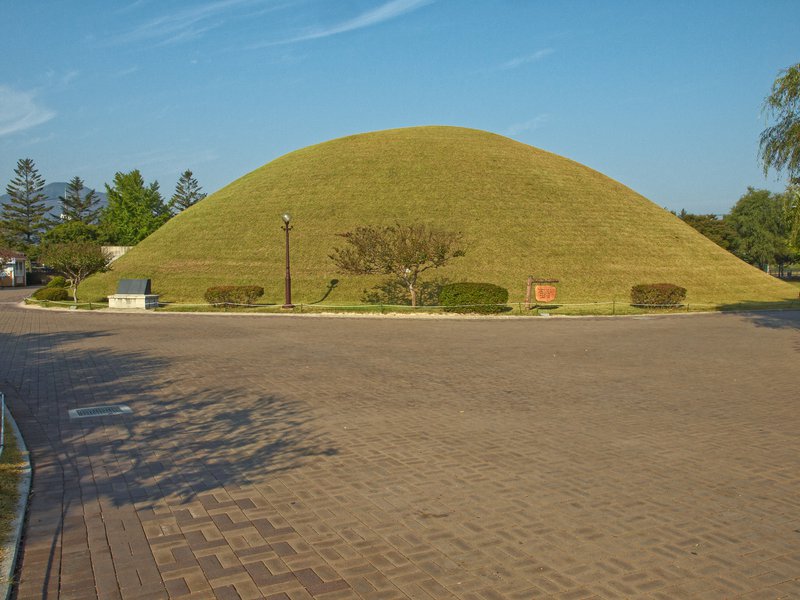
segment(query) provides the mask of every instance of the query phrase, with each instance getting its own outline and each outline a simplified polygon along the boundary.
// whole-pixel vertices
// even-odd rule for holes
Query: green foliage
[[[800,261],[800,184],[793,184],[788,187],[783,197],[784,201],[783,209],[785,222],[788,233],[788,243],[792,250]]]
[[[747,193],[741,197],[727,218],[737,235],[737,243],[733,252],[747,262],[765,268],[771,264],[783,264],[791,260],[791,252],[789,248],[783,198],[766,190],[759,190],[749,187]]]
[[[255,300],[263,296],[264,292],[263,287],[250,285],[240,286],[232,286],[214,286],[207,289],[204,296],[207,303],[216,305],[217,304],[227,305],[232,304],[253,304]]]
[[[410,293],[404,283],[396,279],[389,279],[368,290],[364,290],[361,298],[362,302],[369,304],[380,304],[400,306],[412,304]],[[442,287],[446,282],[440,280],[419,283],[417,287],[417,305],[422,306],[436,306],[439,302],[439,294]]]
[[[698,215],[682,211],[678,216],[686,223],[703,235],[721,247],[729,251],[733,251],[736,247],[738,241],[737,237],[737,233],[728,220],[717,218],[717,216],[712,214]]]
[[[206,197],[193,174],[191,170],[186,170],[180,177],[179,181],[177,182],[175,192],[170,200],[169,207],[172,213],[178,213],[188,208]]]
[[[145,186],[142,176],[137,169],[127,173],[116,172],[112,186],[106,185],[108,204],[101,212],[100,221],[101,236],[104,241],[113,245],[133,246],[155,231],[170,218],[170,212],[159,191],[158,181]]]
[[[62,276],[55,276],[47,283],[46,288],[64,288],[68,287],[68,283],[66,279]]]
[[[766,116],[772,120],[772,124],[763,131],[760,138],[760,153],[765,176],[771,167],[779,172],[785,171],[792,182],[800,183],[800,62],[780,72],[773,85],[771,93],[765,100],[763,110]]]
[[[41,261],[46,265],[65,276],[73,290],[73,298],[77,303],[77,289],[81,282],[92,274],[106,270],[110,262],[110,258],[103,252],[99,245],[91,242],[68,242],[45,246],[41,254]]]
[[[64,196],[58,196],[61,204],[61,214],[55,216],[65,222],[81,222],[88,225],[96,224],[99,218],[100,210],[97,206],[100,200],[94,190],[85,188],[84,183],[79,176],[75,176],[68,184]]]
[[[71,220],[60,223],[45,233],[42,237],[42,243],[46,245],[50,244],[87,241],[92,242],[97,242],[99,238],[100,234],[97,226],[89,224],[79,220]]]
[[[45,184],[45,180],[38,172],[32,159],[26,158],[19,160],[15,169],[15,176],[7,186],[6,191],[10,198],[7,202],[3,203],[0,213],[0,229],[5,240],[16,249],[31,253],[31,247],[37,244],[41,235],[50,224],[45,216],[47,211],[43,191]]]
[[[443,285],[439,295],[439,301],[447,312],[492,314],[505,311],[509,295],[507,289],[490,283],[474,283],[465,282]]]
[[[679,306],[685,300],[687,292],[685,288],[669,283],[659,283],[657,284],[642,284],[636,285],[631,288],[631,304],[635,306],[641,306],[654,308]]]
[[[435,228],[422,224],[404,225],[398,223],[392,226],[381,227],[363,226],[341,235],[349,245],[343,248],[335,248],[330,257],[341,271],[356,274],[374,274],[391,275],[404,285],[409,292],[412,307],[417,305],[419,292],[418,285],[419,276],[426,271],[444,266],[454,258],[464,256],[465,252],[460,246],[462,238],[461,234]]]
[[[67,301],[71,299],[68,291],[65,287],[52,287],[48,286],[37,290],[33,295],[34,299],[46,301]]]

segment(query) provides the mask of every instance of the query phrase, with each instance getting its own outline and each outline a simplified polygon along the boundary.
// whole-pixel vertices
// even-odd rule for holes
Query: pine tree
[[[116,172],[112,185],[106,184],[108,204],[101,212],[100,221],[101,238],[107,243],[115,245],[135,245],[165,223],[170,217],[170,212],[160,193],[158,181],[146,186],[141,174],[137,169],[127,173]]]
[[[98,219],[100,210],[97,206],[100,200],[93,189],[85,188],[84,183],[77,175],[67,185],[64,196],[58,196],[61,203],[61,212],[60,219],[63,221],[80,221],[88,225],[95,224]]]
[[[2,204],[2,212],[0,212],[0,227],[3,231],[5,238],[15,247],[21,250],[28,250],[39,242],[40,235],[46,230],[49,224],[48,220],[45,216],[47,209],[43,192],[45,180],[38,172],[32,159],[26,158],[18,161],[15,171],[16,175],[6,187],[6,192],[10,197],[9,201]]]
[[[176,186],[175,192],[170,201],[169,206],[173,214],[183,211],[207,196],[201,191],[202,189],[193,175],[192,171],[187,169],[181,176]]]

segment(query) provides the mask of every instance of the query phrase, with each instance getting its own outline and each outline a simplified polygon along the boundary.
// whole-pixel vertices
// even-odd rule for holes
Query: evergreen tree
[[[64,196],[59,196],[59,200],[61,204],[61,215],[59,216],[62,221],[80,221],[88,225],[95,224],[99,217],[100,210],[97,206],[100,200],[93,189],[85,188],[84,183],[77,175],[67,185]]]
[[[170,212],[160,193],[158,181],[146,186],[139,171],[135,170],[128,173],[116,173],[112,186],[106,185],[108,204],[101,212],[100,221],[101,237],[107,243],[117,245],[135,245],[156,230],[170,218]]]
[[[19,160],[15,169],[15,176],[7,186],[6,191],[10,197],[9,201],[2,204],[2,210],[0,214],[0,228],[3,232],[3,237],[17,249],[28,251],[39,242],[40,235],[47,229],[49,222],[45,215],[47,211],[44,192],[45,180],[38,172],[32,159],[27,158]]]
[[[181,176],[176,186],[175,192],[169,204],[171,211],[175,214],[184,210],[206,197],[206,194],[202,192],[200,187],[191,170],[186,170]]]

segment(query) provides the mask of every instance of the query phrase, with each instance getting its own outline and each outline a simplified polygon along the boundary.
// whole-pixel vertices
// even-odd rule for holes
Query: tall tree
[[[768,270],[770,264],[781,265],[789,261],[792,255],[788,242],[786,223],[783,212],[783,197],[766,190],[760,190],[750,187],[732,209],[728,219],[737,233],[738,240],[734,253],[747,262]]]
[[[40,235],[47,229],[49,222],[46,216],[47,209],[43,192],[45,181],[36,168],[33,160],[29,158],[19,160],[15,169],[15,176],[7,186],[6,191],[10,198],[7,202],[3,203],[0,215],[0,226],[7,241],[17,249],[28,251],[39,242]]]
[[[112,185],[106,185],[108,204],[101,212],[100,221],[101,237],[106,243],[118,245],[135,245],[152,233],[167,221],[171,215],[160,193],[158,181],[146,186],[141,174],[137,169],[127,173],[116,172]]]
[[[800,255],[800,184],[791,184],[787,189],[784,195],[784,213],[788,231],[789,243],[793,250]]]
[[[88,225],[96,224],[99,217],[100,211],[98,204],[100,200],[93,189],[85,188],[84,183],[79,176],[75,176],[67,185],[64,196],[59,196],[59,200],[61,205],[61,213],[58,217],[63,221],[80,221]]]
[[[426,271],[444,266],[454,258],[462,256],[466,253],[461,248],[462,236],[458,233],[431,228],[423,224],[411,225],[398,224],[387,227],[359,227],[348,233],[340,234],[349,244],[343,248],[335,248],[330,257],[341,271],[357,274],[381,274],[393,276],[394,280],[400,282],[410,294],[412,306],[416,306],[419,292],[419,276]]]
[[[206,197],[193,174],[192,171],[187,169],[180,177],[176,185],[175,192],[170,201],[169,206],[173,214],[183,211]]]
[[[780,72],[773,85],[770,95],[765,99],[763,110],[765,114],[773,122],[762,133],[760,139],[760,154],[765,175],[771,167],[778,172],[784,172],[788,175],[790,184],[786,191],[784,211],[790,246],[800,253],[800,155],[800,62]]]
[[[773,85],[770,95],[764,101],[763,112],[773,122],[762,133],[760,139],[760,154],[765,175],[771,167],[779,172],[785,171],[792,183],[800,183],[800,62],[780,72]]]

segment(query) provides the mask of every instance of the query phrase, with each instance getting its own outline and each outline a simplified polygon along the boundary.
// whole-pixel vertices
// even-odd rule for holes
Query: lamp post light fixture
[[[290,261],[290,256],[289,233],[292,228],[290,224],[291,216],[287,213],[283,213],[282,218],[284,224],[281,228],[285,231],[285,250],[286,262],[285,285],[285,302],[282,308],[287,309],[295,308],[291,300],[291,284]]]

